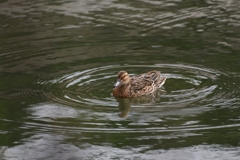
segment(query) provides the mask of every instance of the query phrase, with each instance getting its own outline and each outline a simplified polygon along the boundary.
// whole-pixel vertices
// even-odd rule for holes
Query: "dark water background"
[[[36,1],[24,0],[0,0],[0,159],[5,160],[42,160],[119,159],[133,159],[142,160],[146,159],[179,160],[240,160],[240,155],[240,6],[240,0],[138,0],[134,1],[118,0],[66,0],[52,1],[40,0]],[[115,99],[112,95],[112,86],[115,82],[118,71],[125,70],[131,75],[138,74],[157,69],[168,77],[163,89],[158,91],[153,95],[131,99]]]

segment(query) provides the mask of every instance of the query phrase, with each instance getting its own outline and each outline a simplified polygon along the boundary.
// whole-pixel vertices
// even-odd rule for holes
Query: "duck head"
[[[117,76],[117,81],[113,86],[114,88],[120,86],[125,87],[123,86],[128,86],[130,83],[130,78],[127,72],[125,71],[120,71]]]

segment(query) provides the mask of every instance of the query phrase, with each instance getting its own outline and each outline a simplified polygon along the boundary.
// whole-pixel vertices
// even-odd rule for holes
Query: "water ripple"
[[[52,80],[44,82],[43,87],[49,85],[54,86],[48,99],[52,99],[52,95],[56,96],[54,100],[60,103],[79,105],[85,106],[86,108],[90,106],[109,107],[119,106],[119,104],[112,95],[112,85],[115,81],[118,70],[127,70],[132,75],[139,74],[139,70],[146,71],[156,69],[162,71],[162,74],[167,76],[168,80],[166,84],[164,90],[160,90],[154,95],[137,98],[132,98],[129,102],[131,101],[131,107],[134,108],[144,107],[149,105],[153,108],[157,108],[173,106],[188,106],[186,105],[198,101],[202,101],[202,102],[210,100],[212,101],[222,95],[222,93],[214,93],[220,89],[222,84],[218,84],[219,76],[227,76],[222,73],[214,70],[185,65],[167,64],[156,64],[154,65],[126,65],[122,66],[118,65],[105,66],[96,68],[89,69],[68,74]],[[48,94],[44,95],[48,97]]]

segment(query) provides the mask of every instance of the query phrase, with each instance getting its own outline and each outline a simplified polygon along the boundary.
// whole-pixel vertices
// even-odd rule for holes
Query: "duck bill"
[[[121,83],[121,79],[117,79],[117,81],[113,86],[113,88],[118,87]]]

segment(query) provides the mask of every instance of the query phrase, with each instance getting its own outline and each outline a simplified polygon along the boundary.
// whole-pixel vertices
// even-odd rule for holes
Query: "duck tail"
[[[164,84],[167,78],[165,75],[161,77],[160,76],[158,83],[158,88],[162,87]]]

